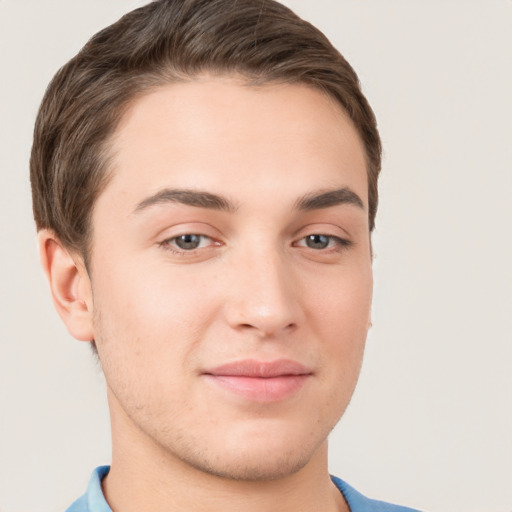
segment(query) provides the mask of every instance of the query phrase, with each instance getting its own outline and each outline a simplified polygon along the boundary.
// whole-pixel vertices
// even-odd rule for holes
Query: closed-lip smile
[[[281,359],[270,361],[262,361],[254,359],[247,359],[227,363],[202,372],[204,377],[224,390],[251,401],[260,402],[276,402],[284,400],[298,392],[313,374],[312,370],[293,360]]]

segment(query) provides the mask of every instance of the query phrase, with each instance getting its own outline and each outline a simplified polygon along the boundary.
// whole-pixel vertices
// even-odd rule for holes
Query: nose
[[[251,331],[263,338],[279,336],[294,330],[300,325],[304,316],[298,290],[298,285],[289,262],[276,250],[261,250],[243,255],[231,266],[228,295],[224,308],[225,317],[229,325],[234,329],[240,331]]]

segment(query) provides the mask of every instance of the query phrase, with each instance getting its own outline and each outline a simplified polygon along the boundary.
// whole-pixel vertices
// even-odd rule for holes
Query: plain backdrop
[[[504,512],[512,511],[512,358],[511,341],[512,183],[512,2],[508,0],[453,1],[384,0],[293,0],[286,3],[325,32],[356,69],[378,119],[385,150],[381,186],[381,201],[375,236],[375,290],[373,321],[360,382],[348,411],[331,436],[330,469],[367,495],[429,511]],[[92,468],[110,461],[110,433],[103,378],[86,345],[70,338],[54,311],[38,261],[31,209],[28,163],[33,122],[45,87],[57,69],[74,55],[92,34],[143,2],[130,0],[0,0],[0,318],[0,512],[60,512],[84,491]]]

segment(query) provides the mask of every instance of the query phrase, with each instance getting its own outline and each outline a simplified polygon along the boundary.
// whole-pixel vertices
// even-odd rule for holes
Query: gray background
[[[374,239],[376,283],[372,329],[360,382],[350,408],[331,438],[331,470],[368,495],[430,511],[511,512],[512,448],[511,260],[512,4],[509,0],[454,1],[374,0],[293,0],[286,3],[322,29],[355,67],[378,117],[385,148],[380,210]],[[68,335],[54,311],[47,286],[38,265],[28,178],[28,159],[33,121],[45,87],[55,71],[83,45],[89,36],[141,2],[124,0],[0,0],[0,287],[0,512],[61,511],[83,491],[94,466],[109,462],[110,435],[103,379],[86,346]]]

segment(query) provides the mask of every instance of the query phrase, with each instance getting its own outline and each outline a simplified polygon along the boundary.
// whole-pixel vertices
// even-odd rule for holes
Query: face
[[[350,120],[330,98],[304,85],[244,86],[232,78],[217,78],[165,86],[137,100],[127,112],[112,141],[113,177],[99,198],[93,213],[93,244],[91,264],[93,331],[108,386],[114,442],[158,452],[160,458],[226,477],[240,479],[271,479],[290,474],[308,464],[325,445],[326,437],[346,409],[358,377],[369,321],[372,284],[371,260],[368,228],[366,167],[363,146]]]

